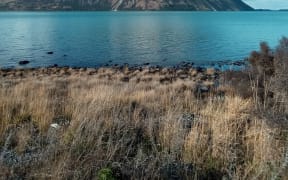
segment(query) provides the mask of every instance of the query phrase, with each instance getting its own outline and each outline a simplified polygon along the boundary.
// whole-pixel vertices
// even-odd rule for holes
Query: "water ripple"
[[[226,13],[208,12],[203,13],[191,12],[184,13],[178,12],[121,12],[117,13],[99,12],[47,12],[43,13],[33,12],[7,12],[0,14],[0,66],[16,66],[19,60],[26,59],[32,60],[31,66],[45,66],[54,64],[76,66],[96,66],[101,65],[110,60],[119,63],[125,63],[142,64],[146,62],[157,64],[174,65],[184,60],[203,63],[224,60],[241,60],[248,56],[251,50],[257,49],[260,41],[268,41],[273,47],[283,35],[287,35],[288,24],[287,23],[288,12],[245,12]],[[46,55],[47,51],[54,51],[54,55]]]

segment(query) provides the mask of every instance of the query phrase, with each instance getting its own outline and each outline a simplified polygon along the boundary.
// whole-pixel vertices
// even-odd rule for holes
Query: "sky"
[[[259,9],[288,9],[288,0],[242,0],[254,8]]]

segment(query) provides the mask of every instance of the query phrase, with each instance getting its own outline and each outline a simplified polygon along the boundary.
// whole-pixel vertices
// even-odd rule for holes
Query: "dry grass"
[[[264,118],[255,113],[253,98],[243,98],[232,92],[233,87],[225,96],[212,94],[204,99],[195,98],[194,91],[197,84],[191,80],[178,79],[168,83],[161,83],[161,74],[155,75],[148,74],[143,71],[130,76],[129,82],[120,81],[125,74],[112,76],[110,70],[102,69],[92,76],[78,74],[67,77],[62,76],[56,77],[29,77],[21,79],[2,78],[0,89],[0,156],[0,177],[5,178],[17,178],[22,177],[40,179],[87,179],[100,178],[98,171],[105,168],[111,169],[115,179],[220,179],[224,177],[231,179],[270,179],[275,176],[284,178],[288,170],[283,168],[287,146],[287,129],[270,125],[272,120]],[[51,123],[57,123],[61,128],[50,127]]]

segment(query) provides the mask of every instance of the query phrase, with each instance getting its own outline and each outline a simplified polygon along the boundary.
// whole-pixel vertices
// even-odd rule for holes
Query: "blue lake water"
[[[32,62],[27,66],[49,66],[54,64],[83,67],[90,67],[101,66],[107,63],[116,64],[138,64],[149,63],[153,65],[175,65],[182,61],[193,62],[197,64],[204,64],[209,62],[227,60],[241,60],[248,56],[251,50],[258,49],[259,41],[267,41],[273,48],[282,36],[288,36],[288,12],[0,12],[0,67],[17,67],[20,60],[28,60]],[[46,53],[53,50],[53,54]]]

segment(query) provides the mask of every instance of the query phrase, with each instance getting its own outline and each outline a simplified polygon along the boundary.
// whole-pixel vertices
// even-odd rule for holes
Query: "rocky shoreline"
[[[110,71],[112,73],[122,73],[128,75],[135,74],[135,73],[144,71],[151,74],[160,74],[165,75],[169,74],[176,78],[185,79],[191,77],[195,77],[199,73],[203,74],[208,73],[207,75],[211,75],[215,73],[217,74],[221,71],[219,69],[211,68],[199,67],[195,67],[186,64],[185,66],[166,67],[156,66],[141,66],[137,67],[137,66],[133,67],[125,66],[103,67],[95,68],[86,68],[70,67],[66,66],[62,67],[54,66],[47,67],[31,68],[10,68],[0,69],[0,77],[21,77],[23,78],[31,76],[41,76],[43,75],[56,76],[85,75],[95,75],[99,73],[102,73],[106,71]]]
[[[134,67],[123,66],[115,67],[86,68],[58,67],[33,68],[11,69],[0,69],[0,87],[8,87],[12,84],[18,83],[27,80],[37,80],[41,81],[46,80],[53,80],[86,79],[92,79],[103,80],[104,82],[119,83],[130,83],[135,84],[142,83],[146,84],[147,83],[168,84],[172,84],[176,82],[189,82],[196,96],[205,97],[216,89],[219,85],[221,74],[224,74],[219,70],[214,68],[194,67],[188,64],[176,67],[169,67],[171,68],[157,66],[155,67],[144,66]]]
[[[45,75],[54,76],[58,76],[65,75],[63,76],[78,75],[82,75],[86,74],[89,75],[93,75],[97,74],[99,70],[105,71],[105,69],[116,73],[133,74],[134,72],[143,71],[143,70],[148,71],[153,74],[154,73],[158,73],[166,75],[167,73],[172,74],[174,78],[186,79],[186,78],[190,77],[192,72],[192,77],[194,77],[198,74],[205,75],[205,71],[209,71],[208,75],[211,75],[211,71],[219,73],[225,71],[230,70],[234,70],[236,71],[244,69],[247,65],[247,59],[243,60],[235,61],[225,61],[209,62],[205,64],[198,65],[194,64],[196,63],[183,61],[173,66],[168,66],[152,65],[149,63],[144,63],[140,65],[131,65],[126,63],[122,64],[114,64],[111,60],[98,67],[83,67],[63,66],[59,66],[56,64],[46,67],[29,67],[30,61],[24,60],[18,62],[19,66],[17,67],[12,67],[0,68],[0,77],[19,77],[23,78],[31,76],[41,76]]]

